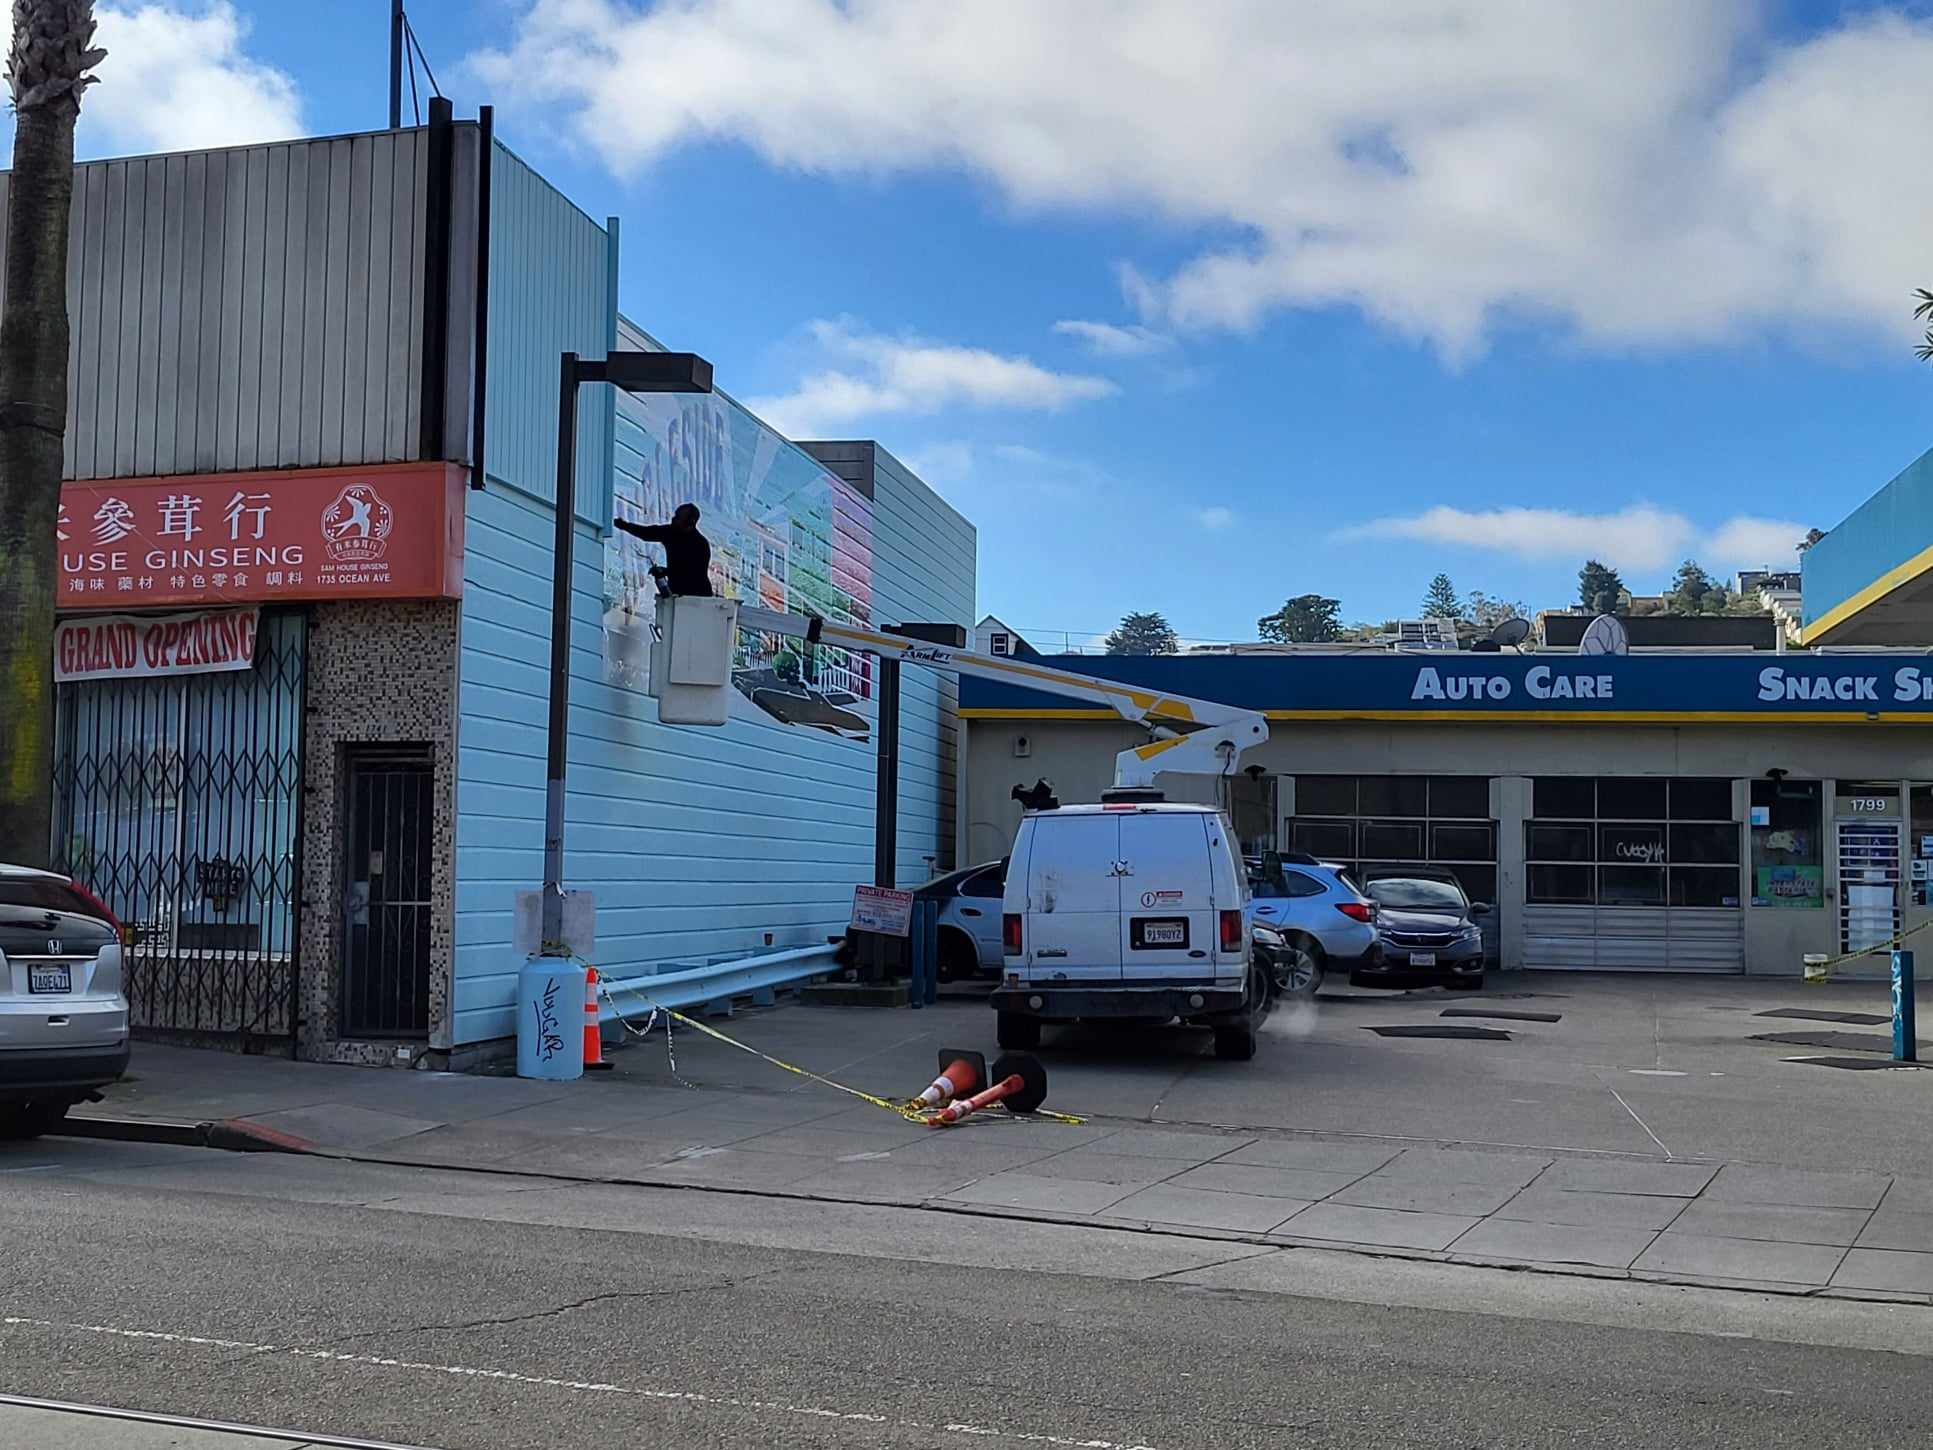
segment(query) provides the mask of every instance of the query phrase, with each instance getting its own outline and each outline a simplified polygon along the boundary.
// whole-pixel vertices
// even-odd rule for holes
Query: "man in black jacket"
[[[665,583],[673,595],[710,596],[713,592],[709,579],[710,548],[708,540],[697,528],[701,512],[694,504],[685,503],[676,510],[669,524],[653,526],[636,524],[624,519],[614,520],[615,527],[643,541],[663,545],[666,557]]]

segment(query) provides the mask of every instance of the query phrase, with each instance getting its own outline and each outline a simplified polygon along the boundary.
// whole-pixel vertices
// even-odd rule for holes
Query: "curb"
[[[216,1149],[221,1151],[308,1154],[318,1152],[318,1146],[309,1140],[245,1120],[188,1122],[177,1120],[122,1118],[90,1115],[65,1119],[59,1129],[60,1135],[123,1142]]]

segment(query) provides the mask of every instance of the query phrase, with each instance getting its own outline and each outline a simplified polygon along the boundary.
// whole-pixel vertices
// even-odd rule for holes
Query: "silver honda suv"
[[[0,863],[0,1139],[35,1137],[56,1127],[72,1104],[89,1100],[125,1072],[129,1059],[129,1006],[123,992],[122,936],[118,922],[99,898],[63,875]]]

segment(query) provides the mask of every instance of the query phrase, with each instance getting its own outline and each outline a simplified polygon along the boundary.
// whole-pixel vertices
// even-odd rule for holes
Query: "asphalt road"
[[[0,1151],[8,1252],[0,1263],[0,1390],[22,1394],[466,1450],[622,1445],[1154,1446],[1889,1445],[1933,1416],[1932,1332],[1926,1311],[1509,1274],[1146,1235],[696,1192],[563,1185],[547,1180],[52,1140]]]

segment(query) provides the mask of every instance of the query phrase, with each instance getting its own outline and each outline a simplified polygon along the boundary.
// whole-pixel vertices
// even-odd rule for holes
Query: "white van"
[[[1002,1048],[1037,1046],[1042,1022],[1089,1020],[1185,1021],[1213,1027],[1218,1056],[1246,1060],[1254,1055],[1257,1024],[1267,1006],[1267,983],[1252,965],[1244,914],[1247,880],[1226,820],[1218,809],[1202,805],[1138,802],[1076,805],[1025,814],[1016,837],[1003,895],[1003,980],[992,996]]]

